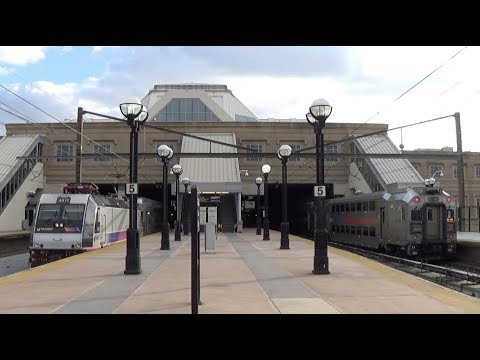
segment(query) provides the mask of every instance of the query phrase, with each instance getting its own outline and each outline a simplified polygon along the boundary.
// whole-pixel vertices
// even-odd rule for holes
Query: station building
[[[179,179],[186,177],[202,191],[202,201],[218,206],[218,218],[225,231],[242,231],[243,227],[254,227],[256,218],[255,202],[258,189],[254,179],[261,176],[261,165],[268,164],[273,168],[268,177],[270,223],[272,228],[278,228],[281,220],[281,162],[277,156],[278,148],[284,144],[291,145],[293,152],[288,161],[288,206],[291,233],[303,224],[303,208],[306,201],[313,201],[313,187],[316,183],[315,133],[313,127],[304,118],[284,119],[259,119],[240,101],[226,85],[202,84],[167,84],[154,86],[141,101],[149,109],[149,118],[138,134],[138,173],[139,195],[161,201],[163,164],[157,153],[157,147],[165,143],[175,152],[168,166],[169,213],[173,224],[175,209],[175,177],[170,170],[174,164],[181,164],[183,172]],[[40,193],[59,193],[67,183],[95,183],[103,194],[116,193],[122,196],[129,179],[130,128],[127,124],[112,120],[82,116],[79,121],[75,119],[52,123],[6,124],[6,137],[0,140],[0,231],[26,229],[31,223],[35,202]],[[432,163],[428,160],[415,160],[414,166],[405,158],[370,159],[360,154],[376,153],[401,154],[386,134],[388,124],[331,123],[327,120],[324,130],[325,182],[330,196],[347,196],[357,193],[383,190],[395,184],[418,182],[439,166],[453,170],[444,172],[445,183],[453,196],[457,194],[453,171],[454,161]],[[469,200],[480,202],[480,186],[467,187]],[[358,154],[358,158],[337,156],[345,153]],[[476,155],[465,159],[466,163],[475,162]],[[476,176],[480,185],[480,160]],[[264,185],[259,187],[263,205]],[[313,99],[306,101],[305,113]],[[186,188],[180,184],[180,197]],[[373,132],[377,135],[360,137]],[[92,112],[96,109],[82,109]]]

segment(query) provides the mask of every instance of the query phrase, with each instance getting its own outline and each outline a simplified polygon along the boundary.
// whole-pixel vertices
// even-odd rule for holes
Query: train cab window
[[[435,213],[434,209],[431,209],[431,208],[427,210],[427,221],[435,221]]]
[[[375,237],[376,236],[375,227],[369,227],[369,233],[371,237]]]
[[[345,212],[350,212],[350,203],[346,203],[345,206]]]
[[[368,203],[366,202],[362,202],[362,211],[368,211]]]
[[[411,221],[422,221],[422,211],[420,210],[411,210]]]
[[[375,211],[375,201],[370,201],[369,204],[369,211]]]
[[[340,205],[340,211],[343,213],[345,211],[345,207],[343,203],[341,204]]]
[[[362,203],[358,202],[356,204],[356,211],[359,212],[361,211],[361,204]]]
[[[351,234],[354,235],[356,234],[356,227],[357,226],[353,225],[351,227]]]
[[[454,209],[447,209],[447,220],[452,221],[454,220]]]
[[[363,231],[363,236],[368,236],[369,234],[368,227],[362,227]]]

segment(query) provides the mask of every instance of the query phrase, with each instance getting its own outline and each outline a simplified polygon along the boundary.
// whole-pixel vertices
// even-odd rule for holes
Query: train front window
[[[66,204],[64,206],[63,213],[61,218],[64,222],[64,227],[77,227],[82,228],[84,210],[85,206],[84,204]]]
[[[454,209],[447,209],[447,221],[453,221],[454,219]]]
[[[53,228],[54,223],[58,216],[61,212],[61,205],[57,204],[41,204],[38,211],[37,221],[36,228]]]
[[[411,210],[411,221],[422,221],[422,211],[420,210]]]

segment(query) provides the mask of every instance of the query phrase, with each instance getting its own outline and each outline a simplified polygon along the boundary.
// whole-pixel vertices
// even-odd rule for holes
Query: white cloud
[[[14,65],[24,65],[37,62],[45,58],[45,47],[39,46],[4,46],[0,48],[0,62],[2,62]]]
[[[60,51],[63,55],[64,54],[71,52],[73,49],[73,47],[72,46],[65,46],[61,48]]]

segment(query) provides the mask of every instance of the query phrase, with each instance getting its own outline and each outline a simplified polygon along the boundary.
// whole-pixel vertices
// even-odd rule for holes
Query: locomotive
[[[30,239],[30,251],[29,264],[33,267],[80,253],[93,250],[126,240],[126,234],[129,224],[129,209],[128,202],[115,196],[106,196],[98,194],[98,187],[94,184],[67,184],[62,194],[42,194],[38,202]],[[159,231],[161,215],[161,206],[159,202],[144,198],[138,198],[137,228],[141,236]]]
[[[326,200],[326,227],[331,241],[377,250],[390,254],[419,259],[447,259],[455,256],[457,243],[455,211],[455,203],[450,195],[434,185],[434,179],[426,179],[424,184],[402,188],[391,189],[384,191]],[[308,217],[313,219],[313,206],[310,206]],[[309,220],[309,228],[312,233],[313,222]]]

